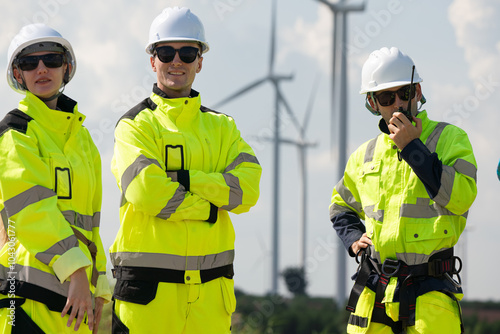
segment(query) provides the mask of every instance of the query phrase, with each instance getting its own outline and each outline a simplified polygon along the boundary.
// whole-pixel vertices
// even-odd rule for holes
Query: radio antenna
[[[409,93],[408,100],[408,106],[407,110],[409,114],[410,121],[412,121],[411,104],[411,102],[412,98],[411,98],[413,91],[413,83],[414,77],[415,65],[413,65],[412,68],[411,81]]]

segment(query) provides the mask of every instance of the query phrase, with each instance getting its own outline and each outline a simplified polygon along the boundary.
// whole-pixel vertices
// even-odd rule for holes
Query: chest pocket
[[[179,133],[166,133],[163,137],[163,144],[165,157],[164,158],[166,169],[166,171],[174,171],[183,170],[187,168],[187,163],[185,159],[186,155],[186,151],[185,142],[183,135]]]
[[[54,190],[58,197],[58,199],[72,199],[72,170],[70,165],[66,158],[61,154],[51,154],[50,159],[50,164],[51,174],[53,181],[54,186]]]
[[[381,166],[381,161],[379,160],[366,162],[362,167],[362,169],[360,172],[360,183],[362,186],[362,190],[360,191],[360,195],[362,198],[362,202],[364,207],[376,204],[380,201],[380,188]]]

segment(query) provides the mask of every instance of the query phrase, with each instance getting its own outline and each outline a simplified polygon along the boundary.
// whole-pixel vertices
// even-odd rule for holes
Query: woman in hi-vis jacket
[[[105,272],[106,262],[99,231],[102,190],[100,155],[88,131],[82,124],[86,117],[78,111],[76,102],[62,93],[66,84],[72,79],[76,69],[75,55],[69,42],[56,31],[42,23],[24,26],[13,39],[8,50],[7,81],[14,90],[25,95],[16,109],[8,112],[0,124],[0,213],[3,223],[0,256],[0,333],[97,333],[103,303],[112,300]]]

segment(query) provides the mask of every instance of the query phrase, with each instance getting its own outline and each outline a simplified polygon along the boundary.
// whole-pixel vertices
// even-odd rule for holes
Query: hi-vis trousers
[[[45,304],[27,299],[19,306],[15,307],[4,307],[0,308],[0,333],[7,334],[41,334],[46,333],[69,334],[90,334],[91,332],[86,321],[81,323],[78,331],[74,332],[75,319],[70,327],[66,327],[69,317],[68,313],[62,318],[60,312],[56,312],[49,310]],[[23,299],[16,299],[17,302]]]
[[[159,283],[155,298],[145,305],[122,301],[115,299],[113,319],[113,334],[129,333],[131,334],[148,333],[191,334],[223,334],[231,332],[231,316],[235,309],[236,303],[234,292],[234,280],[222,277],[204,283],[198,284]]]
[[[461,323],[460,310],[457,302],[448,296],[438,291],[432,291],[417,297],[416,301],[415,316],[415,326],[407,327],[405,334],[427,334],[431,333],[448,334],[457,334],[461,333]],[[355,315],[369,318],[371,321],[371,316],[375,302],[375,292],[365,287],[359,298],[356,308]],[[349,324],[347,327],[347,333],[352,334],[393,334],[392,328],[381,323],[370,321],[362,327]],[[385,303],[386,312],[394,321],[398,321],[399,311],[399,302]]]

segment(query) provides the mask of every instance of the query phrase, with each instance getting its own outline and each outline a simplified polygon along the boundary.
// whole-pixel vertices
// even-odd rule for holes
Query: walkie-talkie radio
[[[398,111],[402,113],[412,122],[413,120],[411,112],[411,103],[413,92],[413,88],[414,90],[413,84],[415,67],[413,64],[412,69],[411,81],[408,99],[408,106],[406,111],[401,107],[400,106]]]

